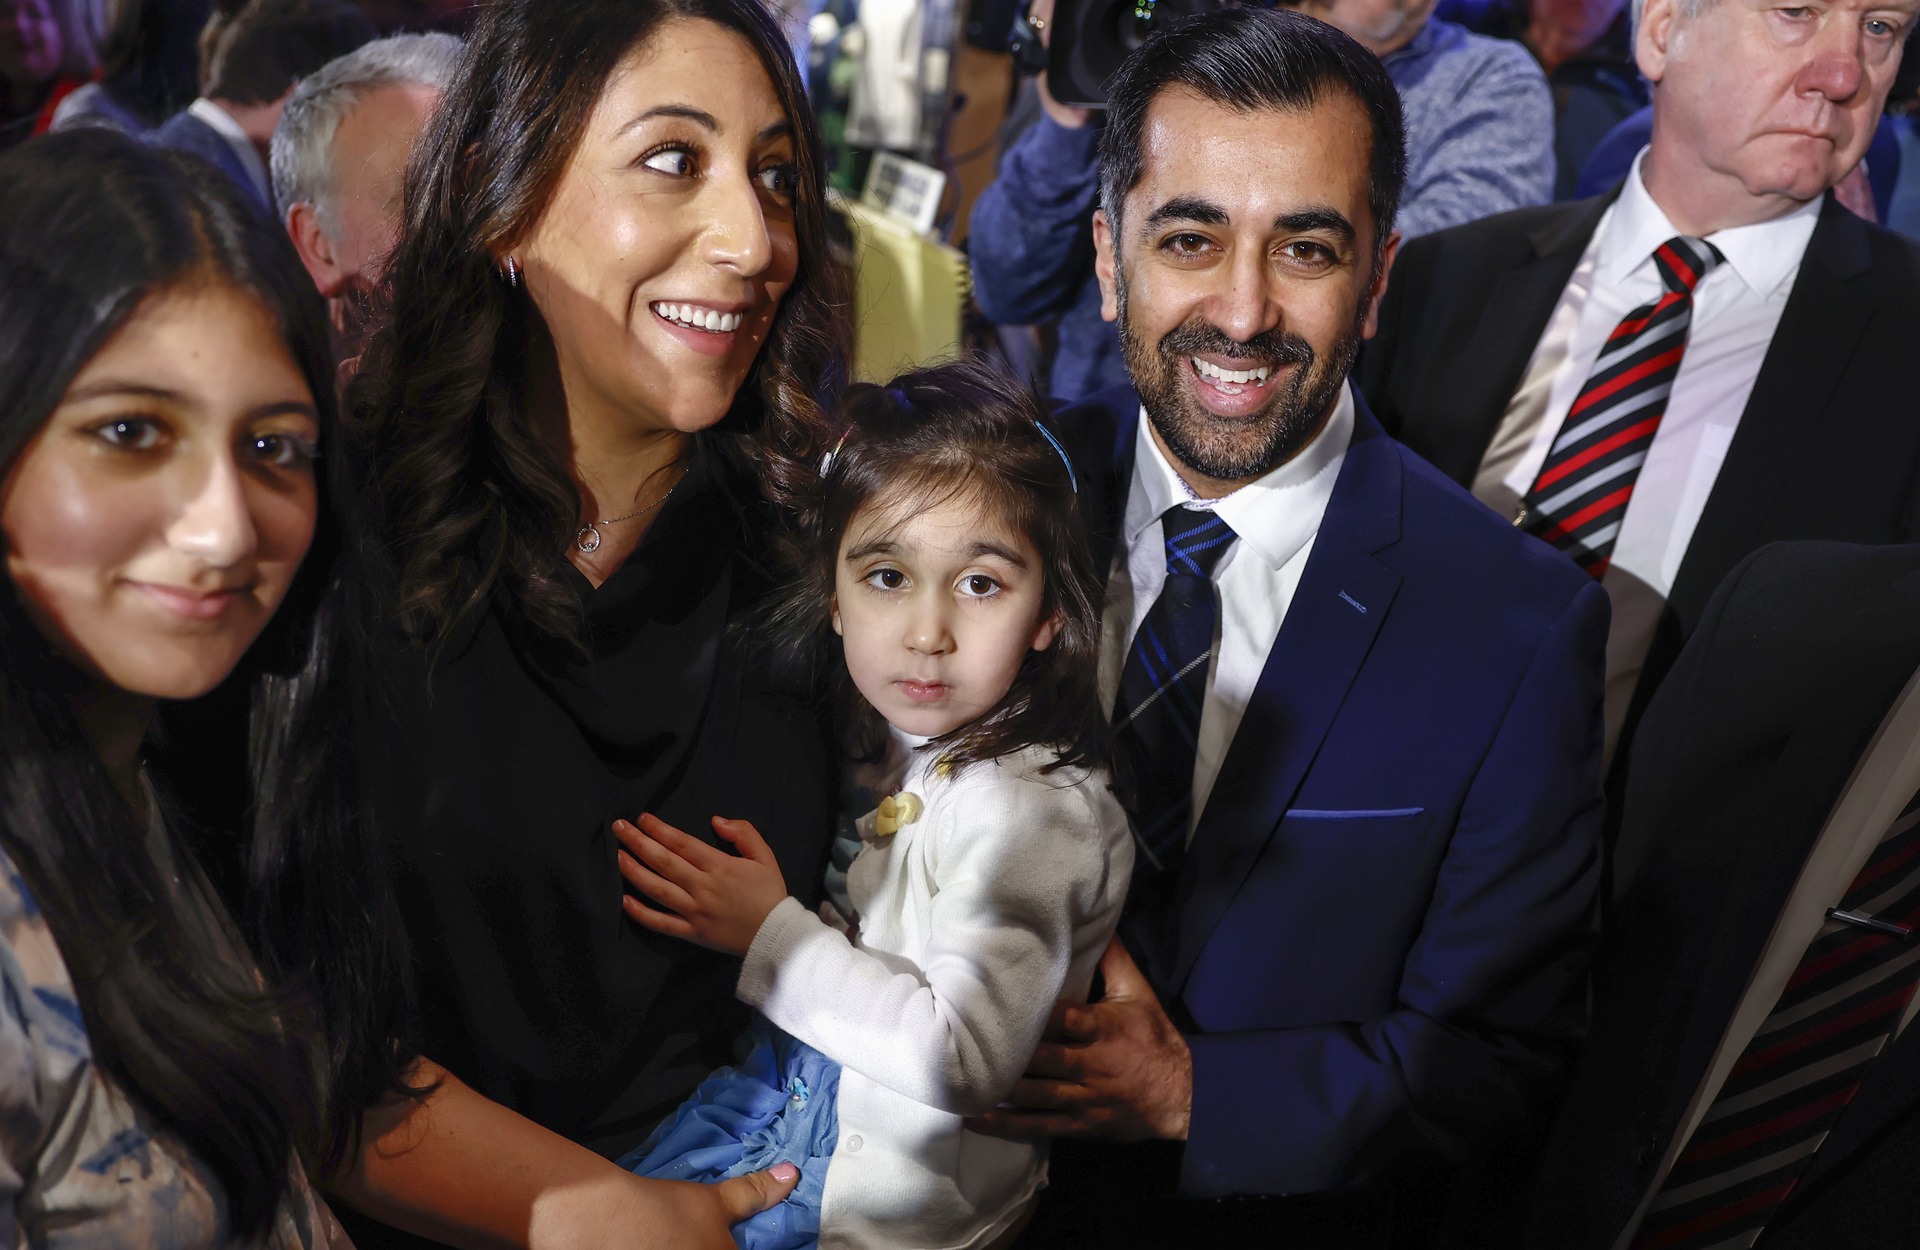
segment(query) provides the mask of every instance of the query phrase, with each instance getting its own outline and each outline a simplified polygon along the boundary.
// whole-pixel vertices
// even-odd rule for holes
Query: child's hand
[[[672,912],[648,906],[630,894],[622,895],[625,912],[644,927],[733,955],[744,955],[768,914],[789,894],[775,856],[751,822],[713,818],[713,830],[741,853],[731,856],[645,813],[637,826],[621,819],[611,827],[625,849],[616,855],[622,876],[636,889]]]

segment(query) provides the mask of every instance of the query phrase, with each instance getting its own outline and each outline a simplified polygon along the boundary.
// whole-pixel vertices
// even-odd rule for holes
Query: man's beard
[[[1243,343],[1235,341],[1197,315],[1149,347],[1135,331],[1129,319],[1127,285],[1123,277],[1117,281],[1116,302],[1125,363],[1153,427],[1174,457],[1192,471],[1219,481],[1249,481],[1292,459],[1313,440],[1334,408],[1360,344],[1364,305],[1346,334],[1336,341],[1329,357],[1321,361],[1308,342],[1295,333],[1268,330]],[[1192,372],[1191,357],[1197,354],[1258,365],[1295,366],[1286,379],[1272,382],[1274,391],[1263,408],[1242,418],[1225,418],[1206,411],[1193,397],[1182,374]]]

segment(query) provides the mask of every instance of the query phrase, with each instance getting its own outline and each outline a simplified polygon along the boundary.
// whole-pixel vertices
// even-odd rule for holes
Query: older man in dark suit
[[[1564,550],[1606,586],[1615,608],[1607,668],[1609,748],[1636,716],[1728,570],[1763,542],[1803,537],[1886,543],[1920,537],[1920,422],[1913,418],[1920,391],[1920,247],[1854,217],[1828,194],[1869,144],[1920,0],[1849,0],[1785,9],[1748,0],[1646,0],[1636,31],[1637,62],[1654,87],[1653,137],[1619,192],[1601,199],[1510,213],[1411,242],[1400,254],[1360,376],[1383,425],[1515,524]]]

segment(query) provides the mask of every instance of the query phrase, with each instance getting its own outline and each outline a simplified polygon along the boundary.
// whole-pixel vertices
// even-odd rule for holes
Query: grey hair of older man
[[[1690,19],[1699,17],[1709,6],[1712,0],[1678,0],[1676,7],[1681,16]],[[1630,0],[1629,7],[1631,29],[1637,34],[1641,22],[1646,0]]]
[[[444,92],[452,79],[464,49],[462,41],[450,34],[400,34],[372,42],[331,62],[301,82],[290,99],[271,139],[270,168],[274,198],[283,217],[295,203],[311,202],[321,225],[331,238],[338,231],[338,219],[333,202],[334,183],[330,148],[341,123],[365,93],[389,86],[425,86]]]

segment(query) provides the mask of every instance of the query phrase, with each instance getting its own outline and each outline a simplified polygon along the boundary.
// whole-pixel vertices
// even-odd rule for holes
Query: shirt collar
[[[1389,66],[1401,61],[1417,60],[1430,52],[1434,43],[1439,20],[1430,17],[1408,43],[1387,54],[1382,60],[1382,64]]]
[[[194,100],[187,111],[212,129],[233,151],[243,167],[255,191],[268,203],[272,202],[271,187],[267,170],[251,140],[239,124],[215,102],[205,97]]]
[[[1137,425],[1133,480],[1123,521],[1129,548],[1171,507],[1180,504],[1217,511],[1245,545],[1275,571],[1285,565],[1316,534],[1355,427],[1355,406],[1350,386],[1342,386],[1332,415],[1315,439],[1292,459],[1218,500],[1199,500],[1163,454],[1150,429],[1150,422],[1143,405]]]
[[[1823,199],[1817,198],[1779,218],[1716,232],[1706,237],[1725,257],[1726,263],[1752,292],[1765,299],[1794,277],[1817,222]],[[1646,148],[1636,157],[1611,215],[1599,260],[1599,273],[1612,286],[1625,281],[1651,260],[1656,248],[1680,233],[1645,188],[1641,172],[1646,153]]]

